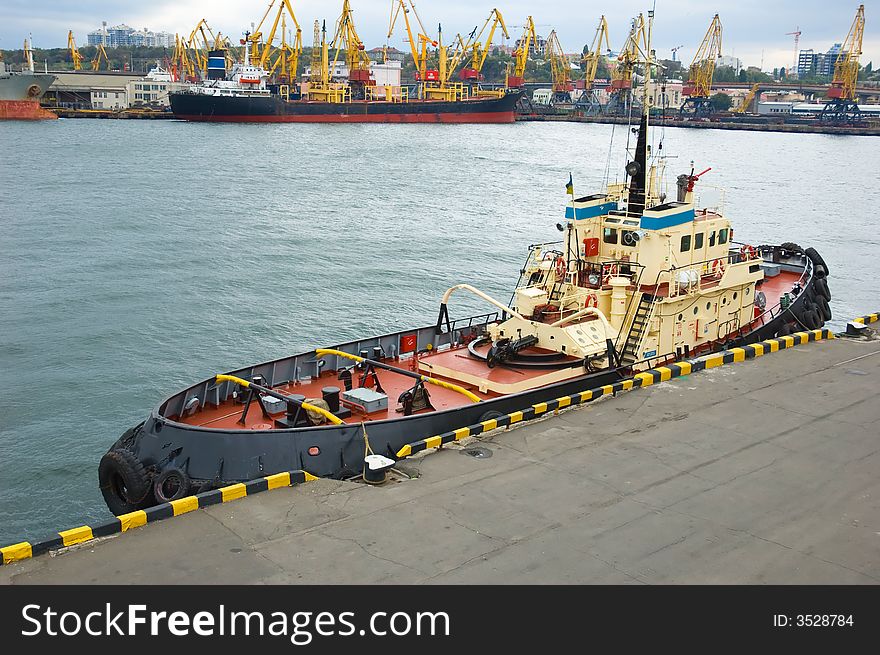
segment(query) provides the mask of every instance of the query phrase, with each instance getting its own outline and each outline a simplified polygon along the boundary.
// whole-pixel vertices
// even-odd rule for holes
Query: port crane
[[[472,34],[465,46],[471,52],[470,65],[463,67],[459,73],[459,78],[465,82],[478,82],[484,79],[481,72],[491,48],[497,28],[501,27],[504,38],[509,40],[510,36],[501,13],[497,8],[493,9],[480,31]],[[489,30],[484,43],[482,36]]]
[[[611,51],[606,17],[602,14],[592,44],[583,54],[582,63],[584,67],[584,91],[575,106],[579,109],[585,110],[591,113],[598,111],[600,107],[599,99],[593,87],[597,73],[600,59]],[[605,43],[604,52],[601,46]]]
[[[862,47],[865,24],[864,4],[858,8],[849,32],[843,44],[835,62],[833,79],[827,95],[828,99],[821,115],[822,120],[842,121],[857,120],[860,114],[855,91],[859,69],[859,58],[862,52]]]
[[[742,114],[748,112],[752,103],[758,94],[760,87],[760,83],[754,83],[747,95],[744,98],[741,104],[733,113]]]
[[[103,44],[99,43],[96,47],[96,53],[94,57],[91,61],[91,65],[92,71],[100,71],[101,63],[103,60],[107,70],[111,69],[110,61]]]
[[[195,81],[195,68],[189,56],[187,46],[185,41],[179,34],[175,34],[175,46],[171,60],[171,72],[173,81]]]
[[[611,80],[611,97],[606,107],[608,113],[625,112],[631,107],[634,69],[639,62],[648,60],[647,35],[648,31],[643,14],[639,14],[632,22],[630,31],[623,47],[618,56],[616,66],[612,69]]]
[[[672,60],[673,62],[677,61],[677,53],[680,49],[684,47],[683,45],[679,45],[671,48],[672,56]]]
[[[340,83],[334,83],[331,77],[329,55],[330,46],[326,37],[326,25],[316,20],[314,24],[314,39],[309,70],[308,99],[326,102],[341,103],[350,99],[350,87]]]
[[[425,83],[430,81],[439,82],[439,70],[433,69],[427,69],[428,54],[427,49],[429,44],[434,47],[438,47],[438,41],[432,39],[428,36],[412,0],[394,0],[392,4],[392,9],[387,38],[391,39],[398,17],[402,14],[414,64],[416,81],[420,82],[423,89]],[[416,19],[420,31],[415,38],[409,18],[410,10]]]
[[[298,60],[302,50],[302,31],[289,0],[271,0],[262,18],[251,34],[246,38],[251,42],[250,53],[250,64],[269,70],[280,70],[280,75],[285,76],[289,79],[295,78],[298,68]],[[291,20],[295,29],[292,45],[286,43],[286,17]],[[281,36],[282,44],[281,49],[275,49],[274,44],[279,25],[284,17],[284,25]],[[268,34],[264,36],[262,31],[267,24],[267,19],[277,6]],[[276,58],[274,62],[270,61],[274,52]]]
[[[202,18],[191,32],[185,43],[185,47],[192,52],[192,58],[194,61],[194,65],[199,71],[203,78],[207,76],[208,55],[209,51],[222,48],[222,44],[219,35],[215,35],[208,24],[206,19]]]
[[[722,26],[719,15],[715,14],[690,67],[688,80],[684,86],[682,93],[686,98],[680,109],[681,114],[692,113],[696,115],[706,115],[711,113],[710,95],[716,62],[721,55],[722,41]]]
[[[551,66],[553,89],[552,103],[572,103],[571,93],[574,89],[571,79],[571,65],[562,48],[555,30],[551,30],[547,40],[547,53]]]
[[[76,71],[82,70],[82,65],[83,57],[78,50],[72,30],[70,30],[68,34],[68,47],[74,67]]]
[[[514,60],[514,71],[512,76],[508,73],[506,81],[506,87],[511,88],[522,89],[525,83],[525,71],[531,47],[533,42],[537,41],[535,26],[532,16],[528,16],[524,28],[523,34],[518,43],[517,49],[513,52]]]
[[[336,50],[333,62],[334,69],[340,55],[344,51],[345,62],[349,72],[349,85],[354,99],[362,99],[366,98],[366,87],[375,85],[375,81],[371,77],[371,63],[364,46],[357,32],[354,24],[349,0],[344,0],[342,12],[337,22],[336,29],[332,45]]]

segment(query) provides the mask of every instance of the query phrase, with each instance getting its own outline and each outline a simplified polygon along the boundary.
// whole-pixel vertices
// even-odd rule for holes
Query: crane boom
[[[463,68],[460,72],[460,78],[465,81],[477,81],[483,78],[481,72],[492,45],[496,31],[500,24],[504,38],[511,38],[500,10],[494,7],[479,32],[474,31],[465,47],[470,50],[471,54],[470,66]],[[483,37],[488,27],[489,32],[483,43]]]
[[[68,47],[74,67],[76,71],[82,70],[82,65],[83,57],[78,50],[72,30],[70,30],[68,34]]]

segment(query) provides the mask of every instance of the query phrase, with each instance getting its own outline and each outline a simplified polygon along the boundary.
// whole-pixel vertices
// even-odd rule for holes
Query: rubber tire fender
[[[99,484],[103,498],[111,512],[115,515],[125,514],[141,508],[151,489],[148,476],[143,465],[130,450],[123,448],[116,448],[106,453],[101,459],[98,470]]]
[[[500,418],[506,415],[502,413],[497,411],[488,411],[481,416],[478,422],[481,423],[486,421]]]
[[[183,498],[189,495],[192,484],[188,475],[183,471],[174,467],[163,470],[154,480],[152,486],[154,498],[160,503],[165,503]],[[165,485],[170,481],[174,482],[176,477],[177,486],[173,494],[166,493]]]
[[[822,296],[826,301],[830,302],[832,298],[829,286],[828,287],[827,279],[823,277],[819,277],[814,280],[813,287],[817,296]]]
[[[801,320],[806,327],[811,330],[819,329],[821,326],[821,321],[818,312],[814,307],[803,313]]]
[[[827,275],[830,273],[829,269],[825,261],[817,251],[814,248],[810,247],[804,250],[804,254],[813,262],[818,273],[819,266],[824,270],[824,274]]]
[[[804,251],[798,244],[790,242],[782,243],[780,247],[788,252],[797,253],[803,253]]]
[[[791,323],[785,322],[780,328],[777,332],[776,336],[779,337],[785,336],[789,336],[792,332],[792,327]]]
[[[816,301],[818,312],[820,316],[824,321],[828,321],[832,319],[833,315],[828,301],[824,295],[817,295]]]

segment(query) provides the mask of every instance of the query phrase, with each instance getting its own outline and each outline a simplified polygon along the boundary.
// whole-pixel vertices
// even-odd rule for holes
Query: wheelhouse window
[[[723,245],[723,244],[727,243],[728,237],[728,230],[729,229],[725,228],[718,231],[718,241],[719,245]]]
[[[618,244],[618,233],[617,229],[605,227],[603,231],[603,239],[604,243],[609,244]]]
[[[686,252],[690,251],[691,247],[691,235],[684,235],[681,239],[681,252]]]
[[[709,247],[714,247],[716,242],[716,233],[717,232],[713,231],[709,234]]]
[[[704,240],[704,233],[697,233],[694,238],[694,249],[699,250],[703,248]]]

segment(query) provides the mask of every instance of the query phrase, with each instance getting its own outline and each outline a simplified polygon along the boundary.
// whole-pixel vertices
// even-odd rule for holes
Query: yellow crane
[[[187,46],[185,41],[179,34],[175,34],[175,46],[172,57],[171,62],[172,75],[175,81],[193,81],[195,78],[195,68],[189,56]]]
[[[345,51],[345,62],[349,72],[349,84],[354,98],[362,99],[366,97],[366,87],[376,84],[371,77],[371,63],[368,55],[355,27],[349,0],[344,0],[342,12],[337,22],[336,31],[333,41],[336,50],[333,63],[335,67],[341,53]]]
[[[512,76],[508,73],[506,81],[506,87],[520,89],[525,85],[525,70],[532,43],[537,40],[534,22],[532,16],[528,16],[526,20],[522,37],[519,41],[516,49],[513,53],[514,61],[514,68]]]
[[[552,30],[549,35],[547,41],[547,53],[551,66],[553,85],[553,91],[552,102],[557,103],[570,103],[573,86],[571,79],[571,64],[560,43],[556,31]]]
[[[329,44],[326,37],[326,25],[322,26],[317,19],[314,24],[314,42],[311,57],[308,88],[307,92],[309,100],[338,103],[350,100],[350,88],[346,85],[332,82],[329,63]]]
[[[706,114],[711,113],[710,95],[716,62],[721,55],[722,41],[722,25],[718,14],[715,14],[690,66],[688,80],[683,87],[682,95],[686,97],[680,111],[684,113],[691,111],[695,114]]]
[[[509,40],[510,36],[501,13],[497,8],[494,8],[478,33],[471,35],[468,42],[463,46],[465,50],[471,50],[470,66],[465,66],[459,73],[459,78],[466,82],[478,82],[483,79],[481,72],[491,48],[497,28],[501,26],[503,37]],[[489,30],[484,43],[482,36]]]
[[[225,49],[223,40],[220,34],[215,35],[207,22],[204,18],[198,22],[196,26],[191,32],[185,44],[187,48],[192,54],[192,58],[194,65],[199,71],[203,78],[207,76],[208,54],[212,50],[216,50]]]
[[[611,49],[606,18],[602,14],[592,44],[586,49],[581,60],[584,71],[584,91],[575,104],[577,109],[596,111],[600,109],[599,99],[596,92],[593,88],[598,69],[599,61],[610,53]],[[605,46],[603,51],[603,42]]]
[[[102,59],[108,71],[111,68],[110,61],[103,44],[99,43],[96,47],[96,53],[91,62],[91,67],[94,72],[100,70]]]
[[[250,64],[268,69],[280,67],[280,63],[276,61],[277,66],[271,62],[273,53],[278,57],[284,57],[284,66],[288,72],[292,71],[291,79],[295,76],[298,69],[298,59],[302,51],[302,31],[289,0],[271,0],[269,5],[261,20],[248,39],[251,43],[250,56]],[[282,35],[283,47],[280,52],[276,52],[274,45],[279,25],[285,16],[291,20],[295,28],[293,44],[286,44],[286,34]],[[264,37],[262,30],[274,8],[276,10],[268,34]],[[285,27],[281,32],[287,32]]]
[[[837,121],[857,119],[860,114],[855,91],[858,78],[859,66],[859,58],[862,53],[862,47],[865,24],[864,4],[858,8],[849,32],[836,59],[835,63],[833,80],[827,94],[828,100],[821,114],[822,120],[833,120]]]
[[[416,80],[420,82],[439,81],[439,70],[427,70],[427,60],[428,56],[427,49],[429,44],[434,47],[438,47],[438,42],[427,35],[423,25],[412,0],[393,0],[388,34],[386,38],[390,39],[398,18],[402,13],[407,33],[407,37],[416,71]],[[414,38],[409,16],[410,11],[415,17],[420,30]]]
[[[747,95],[744,98],[741,104],[733,113],[742,114],[748,112],[753,101],[758,94],[760,87],[760,83],[754,83]]]
[[[74,67],[76,71],[82,70],[82,66],[83,56],[78,50],[72,30],[70,30],[68,34],[68,47]]]
[[[632,22],[631,28],[624,45],[618,56],[616,65],[613,69],[611,75],[611,99],[606,107],[607,111],[627,110],[631,103],[631,94],[634,69],[639,61],[647,60],[647,27],[643,15],[639,14]]]

